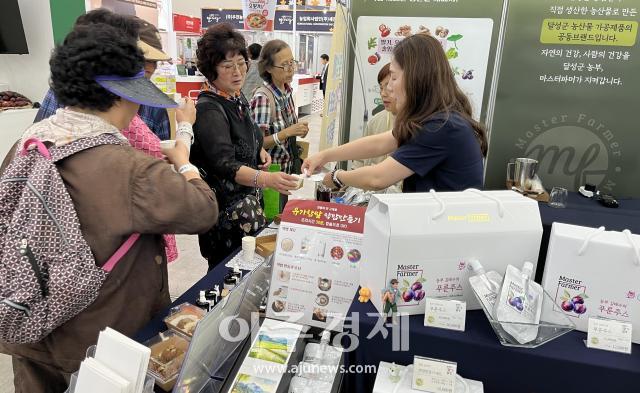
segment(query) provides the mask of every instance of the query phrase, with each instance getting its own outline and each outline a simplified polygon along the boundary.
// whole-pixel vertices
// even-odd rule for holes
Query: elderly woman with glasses
[[[280,164],[282,171],[289,174],[300,173],[301,162],[295,137],[305,137],[309,131],[308,123],[298,121],[291,85],[297,65],[289,46],[283,40],[273,40],[266,43],[262,49],[259,64],[259,72],[264,81],[264,85],[255,91],[251,103],[255,121],[262,131],[264,136],[264,146],[270,153],[273,163]]]
[[[198,97],[196,121],[194,125],[194,143],[191,150],[191,161],[200,168],[205,180],[215,192],[221,212],[218,222],[208,233],[199,237],[201,254],[207,259],[210,270],[226,258],[231,252],[240,246],[242,237],[256,232],[264,223],[263,212],[259,205],[260,197],[259,189],[270,188],[285,194],[297,187],[297,178],[283,173],[272,173],[265,171],[271,163],[271,158],[263,147],[263,134],[255,123],[248,102],[241,92],[248,68],[248,55],[245,38],[228,24],[216,24],[208,29],[198,44],[197,52],[198,68],[207,80],[205,89]]]

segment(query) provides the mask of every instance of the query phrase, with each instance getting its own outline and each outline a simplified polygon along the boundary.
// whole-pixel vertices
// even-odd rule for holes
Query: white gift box
[[[633,326],[633,343],[640,343],[640,236],[628,232],[605,231],[604,226],[599,229],[558,223],[554,223],[552,227],[543,278],[543,288],[554,298],[554,311],[568,315],[576,325],[576,329],[584,332],[588,330],[588,317],[598,317],[631,322]]]
[[[364,242],[367,258],[360,271],[362,287],[368,287],[371,291],[371,301],[382,312],[382,293],[392,279],[398,279],[401,295],[397,304],[399,313],[424,314],[424,296],[467,301],[467,309],[479,309],[480,305],[474,295],[468,280],[471,271],[469,260],[478,259],[487,271],[494,270],[504,275],[508,263],[520,267],[526,261],[537,264],[542,232],[542,226],[537,202],[512,191],[489,191],[468,190],[461,192],[401,194],[384,194],[372,196],[365,218]]]
[[[412,388],[412,383],[413,365],[405,366],[384,362],[380,362],[377,372],[373,393],[388,393],[392,392],[403,393],[425,393]],[[454,393],[484,393],[482,382],[459,377],[457,379]]]

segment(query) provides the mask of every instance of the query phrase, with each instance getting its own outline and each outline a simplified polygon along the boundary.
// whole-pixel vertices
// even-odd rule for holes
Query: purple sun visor
[[[171,99],[144,76],[144,70],[137,74],[129,77],[116,75],[112,75],[96,76],[95,79],[97,83],[110,92],[126,100],[143,105],[159,108],[175,108],[179,105]]]

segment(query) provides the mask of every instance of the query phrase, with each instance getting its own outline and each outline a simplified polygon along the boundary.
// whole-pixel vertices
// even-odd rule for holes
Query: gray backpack
[[[82,139],[63,146],[49,149],[37,139],[29,139],[19,150],[0,178],[0,342],[14,344],[35,343],[46,337],[49,333],[78,314],[94,301],[108,273],[135,242],[139,235],[133,234],[102,268],[98,267],[89,246],[83,237],[75,208],[55,163],[80,151],[101,145],[122,143],[117,137],[109,135],[102,136]],[[27,150],[34,143],[38,149]]]

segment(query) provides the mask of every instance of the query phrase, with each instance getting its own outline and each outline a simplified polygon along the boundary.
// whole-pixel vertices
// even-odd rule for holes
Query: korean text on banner
[[[330,330],[342,330],[344,320],[359,286],[360,264],[368,257],[362,250],[365,208],[313,201],[293,200],[287,204],[282,215],[277,242],[266,316],[277,319],[293,321]]]

